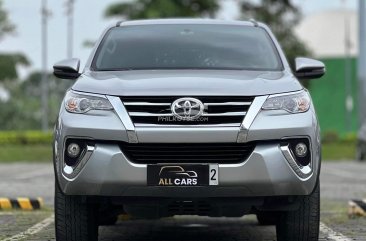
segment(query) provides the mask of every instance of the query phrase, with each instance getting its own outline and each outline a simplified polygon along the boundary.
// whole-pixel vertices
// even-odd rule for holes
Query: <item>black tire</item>
[[[259,225],[267,226],[268,225],[276,225],[277,221],[277,216],[275,216],[279,213],[273,212],[259,212],[256,214]]]
[[[309,196],[305,196],[301,197],[299,209],[295,211],[291,211],[283,213],[280,217],[278,221],[276,226],[277,236],[277,241],[318,241],[319,232],[320,216],[320,196],[319,183],[318,181],[315,190]]]
[[[109,226],[114,225],[116,224],[118,220],[118,216],[116,215],[114,216],[104,217],[100,217],[99,220],[99,225],[104,226]]]
[[[96,241],[98,238],[98,227],[96,215],[97,210],[94,205],[87,202],[84,197],[78,196],[71,196],[63,194],[56,182],[55,189],[55,221],[56,241]]]
[[[365,150],[364,145],[360,144],[358,144],[356,148],[356,161],[363,162],[365,161]]]

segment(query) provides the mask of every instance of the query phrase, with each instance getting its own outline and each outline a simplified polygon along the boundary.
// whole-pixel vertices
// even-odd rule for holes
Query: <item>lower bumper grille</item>
[[[120,146],[123,152],[132,162],[140,164],[174,163],[207,163],[230,164],[240,163],[247,159],[253,151],[255,147],[255,143],[135,143],[121,143]]]

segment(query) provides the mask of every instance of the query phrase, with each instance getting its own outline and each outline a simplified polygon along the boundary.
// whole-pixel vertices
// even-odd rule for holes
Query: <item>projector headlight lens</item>
[[[66,94],[64,102],[65,104],[65,108],[68,112],[75,113],[85,113],[91,110],[112,110],[113,108],[108,99],[101,95],[99,96],[82,94],[78,94],[71,91],[70,91]]]
[[[294,94],[290,94],[278,95],[270,96],[263,105],[262,108],[264,110],[284,110],[290,113],[302,113],[308,111],[310,107],[311,101],[310,97],[307,91],[302,91],[302,92]]]

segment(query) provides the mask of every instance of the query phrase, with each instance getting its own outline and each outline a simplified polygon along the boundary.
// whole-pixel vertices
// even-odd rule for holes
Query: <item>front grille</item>
[[[140,164],[174,163],[207,163],[230,164],[240,163],[247,159],[253,151],[255,147],[255,142],[245,143],[126,143],[120,143],[120,148],[130,161]]]
[[[205,97],[189,96],[198,99],[205,105],[205,111],[201,118],[194,120],[179,120],[172,115],[171,106],[174,101],[183,97],[171,96],[152,96],[148,97],[142,96],[139,97],[120,97],[123,103],[130,116],[133,123],[137,126],[160,125],[217,125],[221,124],[227,126],[240,126],[254,98],[255,97],[241,96],[232,96],[230,97],[216,96]]]

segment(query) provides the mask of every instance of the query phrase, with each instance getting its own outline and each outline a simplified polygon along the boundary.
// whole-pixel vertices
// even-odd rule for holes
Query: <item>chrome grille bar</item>
[[[216,106],[220,106],[235,105],[239,105],[239,106],[241,105],[246,106],[251,105],[252,102],[223,102],[219,103],[204,103],[204,105]]]
[[[242,116],[246,115],[246,112],[226,112],[222,113],[204,113],[202,114],[203,118],[205,116]],[[129,112],[129,115],[132,116],[168,116],[173,116],[173,114],[157,113],[139,112]]]
[[[246,112],[226,112],[222,113],[205,113],[201,116],[242,116],[246,115]]]
[[[170,103],[159,103],[143,102],[124,102],[124,105],[127,106],[137,106],[135,105],[139,106],[137,105],[146,106],[169,106],[172,104]]]
[[[197,126],[212,127],[240,127],[241,124],[239,123],[228,123],[224,124],[211,124],[199,125]],[[138,127],[160,127],[163,125],[159,124],[149,124],[143,123],[145,124],[136,123],[135,126]],[[171,127],[173,128],[178,127],[182,127],[182,125],[164,125],[164,127]],[[194,127],[198,125],[193,124],[191,125],[186,125],[183,127]]]
[[[132,116],[157,116],[155,117],[164,116],[173,116],[173,114],[156,113],[140,112],[129,112],[129,115]]]

